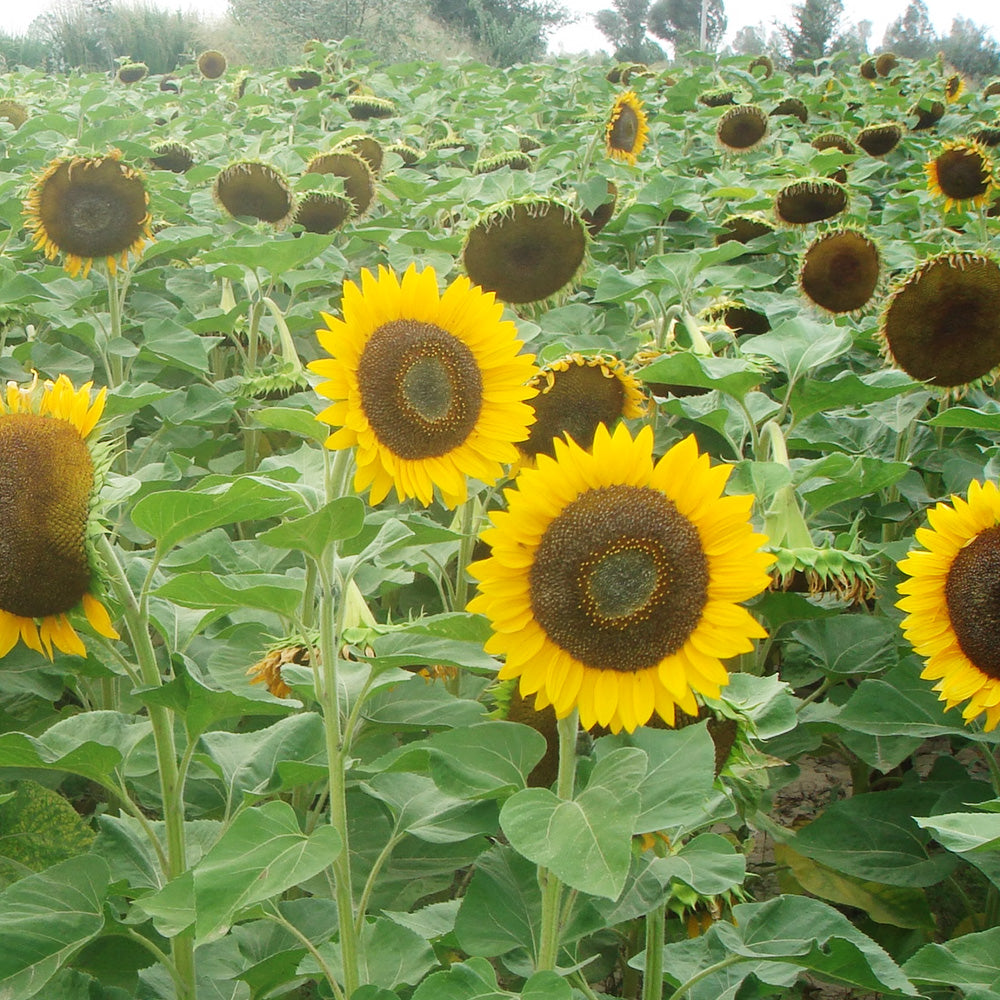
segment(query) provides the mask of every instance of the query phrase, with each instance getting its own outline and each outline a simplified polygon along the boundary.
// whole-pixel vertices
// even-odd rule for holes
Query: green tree
[[[889,25],[884,35],[882,45],[884,50],[893,52],[900,56],[914,59],[931,58],[939,49],[939,40],[932,25],[927,7],[923,0],[911,0],[903,14]]]
[[[835,37],[843,12],[843,0],[804,0],[803,3],[793,6],[792,11],[793,26],[782,26],[781,32],[789,57],[793,60],[817,60],[832,50],[831,43]]]
[[[440,23],[457,30],[473,41],[486,45],[494,65],[507,66],[519,62],[530,62],[542,56],[546,49],[546,38],[552,30],[568,21],[569,15],[566,9],[553,0],[431,0],[430,11],[432,17]]]
[[[869,55],[869,42],[873,26],[871,20],[862,20],[852,25],[846,30],[837,36],[830,44],[830,51],[844,53],[853,60],[860,60]]]
[[[679,49],[701,48],[701,32],[702,0],[656,0],[649,9],[649,31],[653,36],[672,42],[675,52]],[[718,46],[726,30],[727,24],[723,0],[707,0],[706,15],[706,37],[705,48],[713,52]]]
[[[1000,74],[1000,47],[995,39],[986,34],[986,29],[977,25],[969,19],[955,18],[952,23],[950,34],[940,40],[940,49],[944,54],[946,61],[965,75],[979,79]]]
[[[650,0],[612,0],[613,8],[600,10],[594,16],[594,22],[601,32],[615,48],[614,57],[619,61],[648,63],[664,57],[663,50],[648,37],[646,24],[649,14]]]

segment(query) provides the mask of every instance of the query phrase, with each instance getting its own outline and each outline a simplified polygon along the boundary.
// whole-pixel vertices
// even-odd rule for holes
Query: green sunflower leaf
[[[1000,928],[991,928],[983,932],[966,934],[943,944],[932,943],[924,946],[903,965],[903,969],[913,982],[960,989],[967,997],[987,998],[1000,996]]]
[[[23,878],[0,894],[0,938],[4,942],[0,952],[0,995],[15,997],[33,997],[83,945],[97,937],[104,927],[104,903],[109,881],[108,867],[103,860],[92,855],[69,859],[40,873]]]
[[[288,520],[258,535],[258,541],[271,547],[300,550],[316,559],[320,558],[330,543],[353,537],[359,533],[364,525],[365,506],[359,497],[345,495],[330,502],[317,511],[300,518]]]
[[[612,752],[598,762],[586,788],[573,800],[561,799],[547,789],[529,788],[515,794],[503,806],[500,817],[501,827],[513,847],[531,861],[552,871],[562,882],[582,892],[613,899],[622,892],[631,862],[631,835],[640,810],[640,797],[636,787],[645,774],[647,756],[642,751],[632,748],[622,748]]]

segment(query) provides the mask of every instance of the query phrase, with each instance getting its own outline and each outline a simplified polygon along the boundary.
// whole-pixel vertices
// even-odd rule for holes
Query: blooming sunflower
[[[617,97],[610,113],[605,129],[605,143],[608,156],[634,165],[648,138],[649,130],[646,116],[643,110],[643,105],[634,91],[625,91]]]
[[[118,638],[107,611],[94,592],[94,558],[90,549],[92,501],[99,489],[101,452],[87,444],[106,402],[103,388],[92,402],[89,382],[77,390],[64,374],[54,381],[21,389],[11,381],[0,401],[0,658],[6,655],[20,639],[29,647],[51,658],[53,646],[66,653],[86,655],[84,646],[66,615],[81,609],[94,630],[108,638]]]
[[[530,428],[528,438],[518,445],[519,451],[531,461],[539,454],[554,455],[554,441],[567,435],[585,449],[590,449],[598,425],[612,426],[620,420],[641,417],[647,412],[648,403],[640,383],[627,372],[624,363],[618,358],[601,355],[585,356],[574,352],[543,367],[531,384],[540,391],[530,404],[537,418]]]
[[[324,313],[325,328],[316,332],[322,345],[333,357],[312,362],[310,369],[327,379],[316,388],[319,394],[334,401],[318,418],[338,428],[325,442],[333,450],[357,446],[355,488],[360,491],[371,488],[371,503],[380,503],[394,486],[400,501],[412,496],[429,506],[435,485],[450,508],[467,499],[466,475],[493,484],[519,456],[514,442],[524,440],[533,417],[527,402],[537,391],[526,384],[536,373],[532,355],[521,354],[515,323],[501,319],[502,308],[492,295],[460,276],[440,295],[433,267],[419,271],[411,264],[401,279],[381,267],[377,277],[366,269],[361,273],[361,285],[345,282],[341,320]]]
[[[653,430],[647,426],[633,439],[624,423],[612,433],[600,425],[589,453],[573,442],[556,441],[554,458],[539,456],[537,468],[522,471],[514,487],[505,491],[509,509],[492,514],[493,526],[482,535],[492,555],[469,566],[481,590],[467,607],[489,617],[494,632],[485,649],[507,657],[499,679],[519,677],[522,696],[536,695],[536,710],[551,704],[560,718],[578,707],[582,726],[633,730],[656,713],[672,726],[676,708],[693,715],[699,711],[694,692],[716,698],[729,678],[721,660],[752,649],[751,640],[766,633],[739,603],[768,588],[771,556],[758,550],[767,540],[747,522],[753,496],[720,496],[731,469],[710,466],[690,436],[653,463]]]
[[[944,142],[940,153],[924,165],[928,188],[933,194],[946,198],[945,211],[950,210],[953,205],[962,208],[966,202],[976,206],[984,205],[993,186],[992,164],[986,149],[974,141],[951,141]]]
[[[916,530],[916,541],[924,548],[915,548],[897,565],[909,578],[898,587],[903,597],[896,605],[907,614],[900,626],[918,654],[927,659],[921,677],[937,682],[934,688],[949,709],[969,699],[961,714],[966,722],[985,712],[985,730],[993,730],[1000,721],[1000,648],[996,641],[1000,620],[996,598],[1000,585],[1000,491],[994,482],[971,482],[967,500],[953,494],[950,504],[942,501],[927,513],[930,526]]]
[[[147,193],[142,173],[120,163],[120,151],[113,150],[103,157],[73,157],[54,160],[33,184],[24,203],[27,226],[32,235],[36,249],[42,248],[47,259],[53,260],[60,251],[65,254],[65,270],[75,277],[79,273],[86,277],[95,259],[104,258],[111,273],[127,265],[129,253],[138,254],[152,235]]]

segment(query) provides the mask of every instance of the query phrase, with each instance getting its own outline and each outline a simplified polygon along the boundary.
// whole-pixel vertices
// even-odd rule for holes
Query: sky
[[[592,12],[611,6],[610,0],[561,0],[578,18],[577,23],[561,29],[550,37],[550,47],[553,52],[562,53],[608,50],[607,42],[593,24]],[[768,31],[777,23],[788,23],[794,0],[724,0],[728,22],[727,41],[741,26],[763,24]],[[874,22],[870,45],[877,48],[889,23],[902,14],[909,0],[844,0],[845,25],[863,19]],[[0,30],[10,33],[22,33],[33,19],[49,7],[53,0],[0,0]],[[961,15],[988,29],[995,39],[1000,40],[1000,5],[994,0],[965,0],[960,9]],[[196,10],[206,15],[221,15],[226,10],[226,0],[154,0],[158,5],[170,10]],[[936,31],[940,34],[947,34],[956,11],[954,0],[925,0]]]

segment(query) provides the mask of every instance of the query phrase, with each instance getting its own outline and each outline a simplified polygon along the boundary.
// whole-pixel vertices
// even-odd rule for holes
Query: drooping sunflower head
[[[647,141],[649,132],[647,119],[641,102],[634,91],[627,91],[618,95],[611,110],[605,128],[605,147],[609,156],[634,166]]]
[[[946,198],[945,211],[950,210],[953,205],[961,208],[967,203],[977,206],[985,204],[994,186],[992,163],[986,148],[973,141],[950,140],[943,144],[940,152],[925,164],[928,190],[938,196]]]
[[[310,647],[299,644],[290,644],[285,643],[268,650],[265,655],[246,671],[247,676],[251,676],[250,685],[265,684],[270,694],[278,699],[288,699],[293,692],[282,676],[282,667],[288,664],[299,665],[309,665],[311,660]]]
[[[360,218],[368,212],[374,201],[376,186],[374,173],[368,161],[358,153],[342,150],[318,154],[310,159],[306,167],[306,173],[328,174],[341,177],[344,183],[344,194],[352,204],[354,215]]]
[[[323,313],[326,326],[317,332],[322,346],[331,356],[311,363],[309,368],[325,379],[316,391],[333,402],[318,417],[335,428],[326,445],[334,449],[356,447],[356,490],[371,490],[371,504],[380,503],[394,486],[400,501],[412,496],[429,506],[436,486],[445,504],[452,508],[467,498],[467,476],[492,485],[519,456],[515,443],[525,439],[534,414],[527,402],[537,391],[527,384],[537,372],[531,355],[521,354],[515,323],[501,319],[502,307],[492,295],[460,276],[440,295],[433,268],[418,271],[412,264],[401,279],[381,267],[377,276],[363,269],[360,284],[345,282],[341,320]]]
[[[7,121],[15,130],[19,128],[27,121],[29,114],[27,107],[23,104],[15,100],[9,99],[0,100],[0,121]]]
[[[822,309],[835,314],[857,312],[869,303],[878,285],[881,272],[881,255],[875,242],[856,229],[845,228],[825,233],[813,240],[803,254],[799,275],[799,284],[807,298]]]
[[[900,126],[894,123],[885,123],[868,126],[860,130],[856,137],[856,144],[869,155],[877,158],[885,156],[897,147],[902,136],[902,130]]]
[[[875,63],[875,58],[871,57],[863,61],[859,67],[859,73],[862,78],[869,81],[874,81],[878,76]]]
[[[286,225],[294,215],[295,203],[291,187],[282,173],[274,167],[256,160],[242,160],[231,164],[218,173],[213,186],[213,197],[224,210],[234,217],[252,217],[280,228]]]
[[[528,170],[532,164],[532,158],[519,150],[504,152],[480,158],[473,166],[473,174],[478,175],[494,172],[506,168],[513,170]]]
[[[401,158],[405,166],[413,166],[420,161],[422,154],[419,149],[405,142],[400,141],[392,143],[385,147],[386,151],[394,153]]]
[[[759,55],[750,62],[747,68],[747,72],[760,78],[767,79],[773,75],[774,71],[774,64],[772,59],[766,55]]]
[[[153,154],[150,158],[150,164],[156,169],[160,169],[178,173],[185,173],[195,165],[195,158],[193,150],[186,144],[174,141],[161,142],[153,147]]]
[[[350,116],[356,120],[383,119],[393,117],[396,113],[395,104],[390,100],[370,95],[351,95],[346,98],[346,103]]]
[[[779,190],[775,198],[774,209],[777,218],[786,225],[805,225],[831,218],[846,209],[848,202],[847,189],[834,180],[823,178],[807,178],[789,183]]]
[[[755,336],[771,331],[771,325],[765,313],[755,309],[736,299],[727,298],[716,302],[702,310],[698,317],[707,324],[707,330],[724,328],[729,330],[733,336]]]
[[[462,253],[463,265],[471,280],[488,291],[493,291],[501,301],[518,304],[536,302],[550,298],[571,285],[586,261],[589,239],[585,224],[576,212],[564,203],[551,199],[532,198],[502,205],[487,212],[468,233]]]
[[[321,74],[312,68],[306,67],[293,71],[286,79],[287,85],[292,92],[314,89],[320,86],[322,79]]]
[[[698,711],[695,693],[717,698],[729,676],[721,660],[749,651],[764,631],[739,603],[763,591],[771,580],[766,570],[773,558],[759,550],[766,538],[754,533],[748,519],[752,496],[721,496],[730,469],[712,467],[690,436],[654,463],[652,429],[647,426],[633,439],[624,423],[613,432],[600,425],[590,452],[571,441],[557,441],[554,458],[539,456],[537,469],[523,469],[514,487],[505,491],[509,508],[492,516],[493,526],[482,533],[492,555],[469,566],[480,587],[468,610],[484,613],[495,632],[485,648],[506,658],[499,679],[519,677],[522,696],[535,696],[536,710],[551,704],[559,718],[578,708],[581,726],[633,730],[655,713],[672,726],[676,707],[694,716]]]
[[[117,74],[117,79],[124,84],[131,84],[139,82],[147,76],[149,71],[147,64],[140,62],[127,62],[119,67]]]
[[[953,495],[950,503],[941,502],[928,512],[929,527],[916,530],[916,547],[897,565],[909,577],[898,587],[902,598],[896,605],[907,614],[900,625],[917,654],[926,659],[921,677],[936,682],[934,688],[948,710],[967,700],[961,714],[967,723],[983,713],[985,730],[993,730],[1000,721],[1000,645],[996,642],[1000,621],[1000,492],[994,482],[971,482],[966,499]]]
[[[119,637],[95,591],[95,562],[91,542],[96,529],[91,516],[107,461],[107,451],[87,443],[104,408],[105,390],[91,400],[91,382],[77,390],[64,374],[54,382],[34,383],[25,390],[10,382],[0,401],[0,659],[21,639],[29,647],[51,658],[53,647],[67,653],[86,655],[85,649],[67,615],[81,610],[95,631],[109,638]]]
[[[359,134],[338,142],[334,147],[333,152],[344,151],[355,153],[367,162],[373,175],[377,177],[382,168],[384,157],[384,149],[381,142],[371,135]]]
[[[227,58],[220,52],[216,50],[207,50],[198,55],[197,64],[199,72],[204,79],[214,80],[219,78],[227,71]]]
[[[982,93],[982,100],[988,100],[995,96],[1000,96],[1000,80],[994,80],[985,86]]]
[[[895,53],[889,52],[885,52],[877,56],[875,60],[875,69],[878,76],[887,77],[899,64],[899,60]]]
[[[749,104],[735,106],[726,111],[719,120],[716,129],[716,138],[720,146],[727,150],[740,153],[749,151],[757,147],[767,134],[768,116],[758,105]]]
[[[295,222],[303,226],[306,231],[319,234],[328,234],[339,228],[354,215],[354,206],[349,198],[322,192],[309,192],[299,200],[295,215]]]
[[[726,88],[720,88],[703,92],[698,96],[697,101],[707,107],[721,107],[736,104],[736,91]]]
[[[714,241],[716,245],[731,241],[736,241],[744,244],[755,238],[767,235],[776,231],[774,225],[759,215],[748,214],[739,214],[729,216],[721,221],[723,232],[715,236]]]
[[[584,356],[578,353],[572,353],[544,366],[531,383],[539,394],[530,402],[535,414],[535,421],[530,428],[528,438],[517,445],[527,462],[533,462],[539,454],[554,456],[555,441],[568,437],[585,449],[591,448],[598,425],[612,427],[621,420],[642,417],[647,413],[648,405],[641,383],[629,374],[620,359],[603,355]]]
[[[888,358],[913,378],[950,389],[966,386],[990,375],[1000,364],[1000,268],[991,257],[973,253],[944,253],[933,257],[917,267],[894,291],[883,313],[879,335]]]
[[[955,103],[965,90],[965,82],[963,78],[960,74],[956,73],[951,75],[946,79],[944,87],[944,95],[947,103]]]
[[[584,207],[580,208],[579,215],[585,224],[590,235],[595,237],[612,219],[617,204],[618,188],[614,182],[609,180],[607,184],[607,200],[603,202],[592,211]]]
[[[808,123],[808,110],[806,105],[801,99],[794,97],[786,97],[779,102],[770,112],[770,116],[775,117],[795,117],[803,124]]]
[[[993,148],[1000,144],[1000,127],[994,127],[979,128],[970,134],[970,139],[982,146]]]
[[[47,259],[52,260],[60,253],[64,254],[64,267],[73,277],[80,273],[86,278],[94,261],[102,259],[113,274],[119,266],[126,267],[129,253],[138,254],[152,235],[147,191],[142,173],[120,162],[120,153],[116,150],[101,157],[74,157],[54,160],[32,186],[24,203],[27,227],[31,233],[36,248],[42,248]]]
[[[820,151],[828,149],[836,149],[847,155],[853,155],[857,153],[857,148],[853,142],[841,133],[833,132],[824,132],[814,138],[811,143],[814,148]]]
[[[943,116],[945,112],[945,103],[938,100],[924,98],[912,106],[908,112],[908,116],[917,118],[916,123],[911,126],[911,131],[920,131],[932,128]]]

